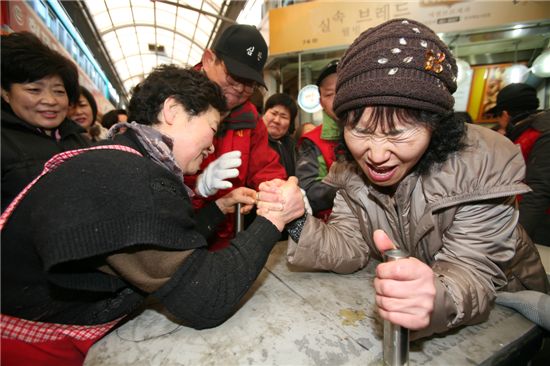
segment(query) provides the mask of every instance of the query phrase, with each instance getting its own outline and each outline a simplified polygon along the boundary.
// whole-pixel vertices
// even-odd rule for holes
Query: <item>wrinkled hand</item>
[[[376,293],[376,302],[380,316],[384,319],[401,326],[414,330],[422,329],[428,326],[430,322],[430,317],[433,310],[436,293],[433,270],[427,265],[414,257],[379,264],[376,269],[376,277],[374,281],[374,286]],[[386,250],[395,248],[391,240],[383,230],[376,230],[372,236],[377,247],[382,253]]]
[[[256,202],[256,191],[252,189],[245,187],[240,187],[233,190],[227,194],[220,198],[215,201],[220,210],[225,214],[235,212],[235,206],[238,202],[242,204],[241,213],[246,214],[250,212]]]
[[[262,183],[259,187],[257,207],[257,214],[266,218],[272,222],[281,232],[285,225],[297,218],[301,217],[304,213],[304,203],[301,190],[298,186],[298,179],[295,177],[289,177],[287,181],[277,179],[267,182]]]
[[[284,198],[279,195],[278,190],[281,186],[288,182],[280,179],[272,179],[274,180],[264,182],[260,184],[259,188],[260,192],[258,192],[258,200],[260,202],[259,193],[262,192],[262,196],[261,201],[274,203],[279,202],[283,202]],[[312,209],[308,200],[305,190],[300,189],[304,203],[305,209],[308,213],[308,214],[312,215]],[[278,205],[272,205],[271,210],[282,210],[282,206]]]
[[[241,156],[241,152],[236,150],[224,154],[209,164],[204,171],[197,179],[196,189],[196,193],[204,197],[207,197],[215,194],[220,189],[232,188],[232,183],[225,179],[237,177],[239,173],[238,168],[242,163]]]

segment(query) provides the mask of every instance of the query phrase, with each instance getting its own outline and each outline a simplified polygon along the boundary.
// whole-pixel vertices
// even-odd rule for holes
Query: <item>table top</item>
[[[157,306],[152,306],[102,339],[90,349],[84,365],[220,365],[380,365],[382,360],[383,322],[376,312],[372,281],[375,262],[370,263],[366,268],[353,274],[345,275],[326,272],[307,272],[286,263],[286,242],[280,242],[274,248],[265,267],[235,314],[223,324],[213,329],[196,330],[183,326],[172,320]],[[538,327],[513,310],[496,305],[486,322],[452,331],[443,336],[437,336],[410,343],[410,365],[453,365],[492,364],[524,340],[539,331]]]

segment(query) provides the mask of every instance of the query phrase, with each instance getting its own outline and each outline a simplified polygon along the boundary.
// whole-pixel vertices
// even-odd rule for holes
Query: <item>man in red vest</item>
[[[335,160],[335,151],[340,139],[340,132],[337,123],[337,118],[333,110],[333,102],[335,94],[337,76],[336,71],[339,60],[334,60],[324,67],[316,82],[320,93],[320,102],[323,108],[323,123],[301,137],[299,141],[298,159],[296,166],[296,175],[299,179],[299,186],[305,190],[314,215],[320,218],[327,220],[330,214],[336,192],[335,188],[322,182],[322,180],[327,174],[332,164]]]
[[[212,48],[204,51],[201,64],[195,65],[195,69],[203,71],[209,79],[221,87],[226,98],[230,113],[221,123],[213,141],[214,153],[205,158],[198,176],[186,177],[186,184],[198,193],[193,199],[194,208],[198,208],[225,195],[230,191],[238,187],[244,186],[257,190],[261,183],[277,178],[286,179],[287,175],[285,169],[279,162],[279,156],[268,144],[268,133],[260,115],[249,99],[257,88],[265,88],[263,69],[268,56],[268,47],[260,32],[252,25],[234,24],[225,29]],[[219,225],[216,234],[209,241],[211,250],[218,250],[229,246],[229,242],[235,235],[235,214],[228,214],[226,221]]]
[[[520,83],[515,83],[507,86],[501,90],[497,96],[497,104],[490,112],[499,118],[499,124],[507,126],[507,135],[512,141],[520,146],[526,163],[526,173],[525,182],[533,191],[520,197],[520,214],[519,221],[529,234],[535,243],[550,246],[550,111],[537,111],[539,104],[536,89],[528,84]]]

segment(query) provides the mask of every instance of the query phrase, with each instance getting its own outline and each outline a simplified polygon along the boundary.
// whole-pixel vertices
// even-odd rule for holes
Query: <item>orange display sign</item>
[[[487,112],[496,105],[497,96],[501,89],[508,85],[509,81],[505,81],[505,74],[507,69],[514,64],[509,63],[500,64],[477,66],[472,67],[473,72],[472,85],[468,106],[468,111],[477,123],[492,123],[496,121],[496,117]]]

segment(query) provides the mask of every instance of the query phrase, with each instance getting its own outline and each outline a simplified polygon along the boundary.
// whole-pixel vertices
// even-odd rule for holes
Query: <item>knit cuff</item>
[[[306,210],[303,216],[291,222],[286,225],[286,229],[290,237],[297,243],[298,243],[300,236],[304,226],[307,219],[308,214]]]

